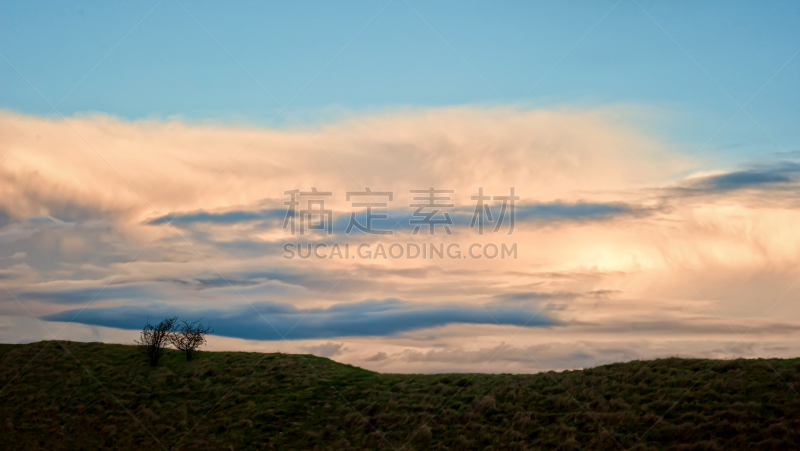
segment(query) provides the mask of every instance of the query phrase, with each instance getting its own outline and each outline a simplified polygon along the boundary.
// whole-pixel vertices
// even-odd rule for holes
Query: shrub
[[[212,331],[210,325],[204,325],[198,321],[190,322],[184,320],[178,330],[170,335],[169,339],[175,348],[181,351],[186,355],[187,361],[191,361],[195,351],[206,342],[205,335]]]
[[[170,340],[172,332],[174,331],[177,317],[171,317],[163,320],[155,326],[147,322],[142,331],[139,340],[135,340],[139,347],[143,350],[147,357],[149,365],[153,367],[157,366],[159,360],[163,353],[163,349]]]

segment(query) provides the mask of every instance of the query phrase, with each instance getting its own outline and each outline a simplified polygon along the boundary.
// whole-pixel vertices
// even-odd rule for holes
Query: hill
[[[169,351],[157,368],[150,368],[135,346],[54,341],[20,345],[0,344],[0,427],[0,448],[5,449],[253,449],[405,449],[512,449],[788,449],[800,447],[800,398],[794,390],[800,382],[800,359],[738,360],[665,359],[614,364],[584,370],[521,375],[451,374],[423,375],[380,374],[315,356],[226,352],[200,352],[196,361],[187,362],[175,351]]]

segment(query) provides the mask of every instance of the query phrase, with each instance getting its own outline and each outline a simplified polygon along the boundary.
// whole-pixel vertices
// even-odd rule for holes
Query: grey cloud
[[[713,177],[707,179],[705,185],[713,189],[726,190],[744,188],[759,185],[790,182],[792,179],[783,174],[772,171],[739,171]]]
[[[69,264],[87,267],[107,268],[116,262],[129,260],[135,254],[126,238],[115,229],[110,221],[91,218],[84,221],[67,221],[58,217],[42,215],[23,218],[12,218],[0,233],[0,268],[12,264],[11,260],[1,260],[24,252],[23,262],[40,271],[50,271],[64,268]]]
[[[244,272],[223,277],[215,276],[193,279],[205,287],[225,287],[229,286],[226,280],[233,285],[248,286],[270,281],[275,281],[290,285],[298,286],[309,290],[326,292],[335,286],[339,288],[352,289],[357,289],[363,284],[372,285],[373,282],[344,276],[339,270],[326,273],[318,272],[310,272],[291,270],[275,270],[273,271],[256,271]]]
[[[304,349],[314,355],[330,358],[340,354],[344,351],[343,347],[345,343],[334,343],[330,341],[319,345],[305,347]]]
[[[639,346],[630,343],[610,344],[598,344],[582,342],[572,344],[558,343],[550,343],[530,346],[522,348],[504,343],[492,348],[482,348],[474,351],[461,348],[430,350],[425,352],[409,349],[400,354],[399,358],[410,363],[418,363],[482,365],[488,362],[502,362],[515,364],[533,371],[556,369],[581,368],[622,361],[628,361],[641,358]]]
[[[529,305],[532,303],[539,305],[546,304],[550,310],[564,309],[564,303],[561,301],[569,301],[577,299],[608,299],[622,292],[618,290],[593,290],[589,291],[579,292],[557,291],[553,292],[539,291],[525,291],[504,293],[495,295],[491,297],[492,303],[499,305]]]
[[[157,225],[169,223],[176,225],[182,225],[198,223],[227,224],[233,224],[245,222],[260,221],[268,221],[272,222],[278,220],[282,221],[286,217],[287,210],[283,209],[263,209],[259,210],[236,210],[218,213],[212,213],[203,211],[199,211],[186,213],[171,213],[145,222],[150,225]]]
[[[284,268],[277,268],[270,270],[227,273],[222,277],[216,274],[178,280],[174,280],[175,283],[201,290],[214,289],[224,290],[229,287],[227,280],[233,286],[237,287],[251,299],[265,296],[258,288],[269,282],[278,282],[289,289],[306,290],[319,293],[327,293],[332,300],[340,296],[347,296],[339,299],[351,299],[364,292],[363,298],[378,292],[392,293],[396,296],[414,300],[427,299],[452,294],[452,281],[438,276],[444,275],[441,268],[432,265],[424,268],[410,268],[396,271],[391,268],[379,268],[363,265],[351,270],[318,268],[312,271],[300,269]],[[497,293],[492,287],[480,285],[472,287],[466,280],[463,284],[475,295],[481,295],[487,292]],[[394,276],[427,281],[423,284],[410,284],[405,281],[395,279]],[[475,275],[471,270],[466,276]],[[457,274],[458,270],[450,273]]]
[[[370,362],[374,362],[381,361],[388,359],[388,355],[384,352],[378,352],[378,353],[366,359],[366,361]]]
[[[721,192],[745,189],[759,189],[763,190],[785,188],[796,183],[800,178],[800,165],[790,162],[783,162],[765,166],[757,166],[743,170],[730,172],[723,174],[706,177],[691,183],[684,188],[689,191],[710,192]]]
[[[86,303],[93,299],[96,301],[108,300],[129,299],[146,300],[150,301],[162,299],[158,292],[152,284],[124,284],[126,285],[94,286],[64,289],[42,290],[23,290],[16,295],[21,299],[43,301],[56,304],[74,304]]]
[[[620,202],[603,203],[583,202],[579,201],[572,203],[557,201],[548,203],[524,203],[515,205],[515,222],[544,224],[542,223],[605,221],[615,217],[648,212],[636,206]],[[413,209],[406,210],[394,210],[385,212],[389,218],[373,221],[374,226],[379,229],[391,229],[395,223],[399,221],[397,227],[413,228],[409,222]],[[474,206],[454,208],[448,211],[455,227],[469,227],[472,222],[474,213]],[[334,222],[334,230],[346,228],[350,219],[350,215],[343,215]],[[492,220],[497,221],[500,216],[501,208],[500,204],[492,204],[490,208]],[[487,221],[486,229],[490,230],[496,223]],[[356,217],[363,223],[364,219],[359,213]],[[506,225],[510,214],[506,212]]]
[[[600,333],[634,333],[640,336],[649,334],[662,336],[666,334],[691,334],[722,335],[741,334],[746,332],[750,335],[781,333],[792,334],[800,331],[800,324],[789,322],[774,321],[770,323],[762,323],[755,326],[746,320],[729,320],[724,322],[713,316],[695,316],[673,319],[667,318],[663,316],[642,316],[626,320],[613,320],[600,323],[575,323],[576,330],[585,330]]]
[[[66,222],[59,219],[48,216],[34,216],[27,219],[26,222],[27,224],[49,226],[53,228],[74,227],[75,223]]]
[[[604,221],[621,216],[647,213],[646,209],[620,202],[601,203],[591,202],[576,202],[572,203],[557,201],[548,203],[519,204],[515,205],[515,217],[517,222],[541,224],[563,222],[581,222]],[[154,225],[169,223],[178,226],[185,226],[197,224],[231,225],[245,223],[251,223],[260,228],[269,229],[282,227],[287,211],[283,209],[262,209],[260,210],[235,210],[217,213],[199,211],[188,213],[173,213],[149,220],[145,224]],[[373,218],[372,227],[376,230],[391,230],[414,229],[410,222],[414,209],[373,210],[373,213],[385,215],[385,218]],[[468,227],[472,221],[474,206],[446,209],[453,223],[453,227]],[[343,234],[351,221],[351,212],[333,212],[332,229],[335,234]],[[247,239],[240,242],[234,241],[216,242],[217,245],[226,247],[232,251],[252,249],[254,243]],[[361,224],[366,224],[365,211],[355,211],[355,219]],[[491,205],[492,218],[496,221],[500,214],[500,205]],[[353,236],[360,236],[363,232],[355,228],[351,231]],[[258,251],[276,250],[271,247]],[[314,234],[309,232],[308,237],[312,238]]]
[[[1,209],[0,210],[0,229],[4,228],[4,227],[10,223],[12,218],[11,217],[5,210]]]
[[[501,303],[516,303],[534,301],[548,301],[552,299],[573,299],[579,296],[577,294],[568,292],[558,292],[554,293],[529,291],[527,292],[519,292],[499,294],[493,297],[493,301]]]
[[[556,320],[539,315],[528,321],[534,312],[527,308],[515,307],[489,307],[485,310],[467,305],[428,304],[407,302],[395,299],[386,299],[334,305],[328,308],[299,309],[290,304],[271,302],[262,302],[226,309],[190,309],[184,306],[171,306],[163,304],[153,304],[138,306],[129,305],[66,311],[46,316],[42,319],[50,321],[74,321],[79,323],[127,329],[140,329],[148,318],[176,315],[190,319],[202,317],[211,322],[216,335],[249,339],[276,340],[285,335],[289,339],[306,339],[354,336],[391,336],[404,332],[456,323],[475,324],[527,325],[527,327],[548,327],[561,324]]]
[[[515,217],[520,221],[539,222],[554,222],[571,221],[578,222],[601,221],[612,219],[619,216],[631,215],[644,210],[635,206],[620,202],[608,203],[576,202],[578,203],[553,202],[518,206]]]

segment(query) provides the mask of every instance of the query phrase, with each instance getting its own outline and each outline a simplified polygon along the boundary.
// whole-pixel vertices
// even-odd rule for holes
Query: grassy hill
[[[0,345],[0,449],[121,449],[336,449],[474,449],[513,450],[536,449],[797,449],[800,445],[800,397],[787,385],[800,386],[800,359],[741,360],[719,361],[676,358],[608,365],[585,370],[529,375],[440,374],[436,375],[379,374],[314,356],[225,352],[201,352],[196,361],[187,362],[175,351],[168,352],[158,368],[149,368],[137,347],[94,343],[42,342],[24,345]]]

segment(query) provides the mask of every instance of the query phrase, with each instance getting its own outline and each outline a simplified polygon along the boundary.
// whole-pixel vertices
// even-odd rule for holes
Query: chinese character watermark
[[[373,226],[373,220],[378,219],[387,219],[388,215],[380,213],[373,213],[372,208],[388,208],[388,203],[394,200],[394,194],[390,191],[379,191],[373,192],[370,187],[365,187],[365,191],[361,192],[357,191],[352,191],[346,192],[346,201],[350,201],[354,197],[368,197],[370,201],[352,202],[352,207],[365,208],[365,224],[359,223],[356,216],[356,212],[352,212],[350,216],[350,220],[345,231],[349,235],[354,228],[364,233],[376,235],[393,235],[393,230],[376,230]],[[386,198],[387,202],[379,202],[375,201],[375,197],[382,198]]]
[[[497,243],[474,243],[462,250],[459,243],[390,243],[329,243],[317,242],[284,243],[284,258],[353,259],[433,259],[437,258],[472,259],[517,258],[517,244]],[[460,209],[455,209],[452,213],[445,210],[456,208],[451,199],[456,190],[430,187],[426,189],[412,189],[408,191],[412,196],[409,225],[414,226],[411,236],[417,236],[424,227],[430,236],[435,235],[437,228],[444,229],[447,236],[453,236],[453,227],[466,225],[466,220]],[[282,204],[287,207],[282,228],[292,235],[304,236],[308,230],[322,232],[329,236],[333,234],[334,210],[326,207],[325,202],[333,198],[333,191],[321,191],[312,186],[308,192],[297,189],[283,191],[288,198]],[[365,234],[385,237],[394,235],[393,228],[385,228],[386,220],[390,218],[388,207],[395,200],[394,191],[373,191],[370,186],[360,191],[346,191],[345,199],[355,211],[351,211],[344,233],[349,236],[355,230]],[[515,188],[511,187],[508,195],[490,195],[485,193],[483,187],[479,187],[476,194],[469,198],[475,202],[469,229],[476,229],[481,236],[488,227],[495,234],[506,225],[510,236],[515,230],[515,207],[520,198],[516,193]]]
[[[425,194],[425,196],[414,196],[413,200],[423,202],[411,203],[409,206],[415,209],[408,224],[415,226],[411,235],[417,235],[423,225],[428,226],[429,231],[429,235],[434,235],[436,226],[442,225],[447,235],[453,235],[450,226],[454,224],[451,215],[447,212],[442,212],[442,208],[453,208],[455,205],[451,203],[436,203],[440,201],[449,201],[451,196],[445,196],[442,194],[453,194],[455,190],[437,189],[431,187],[427,189],[408,190],[412,194]],[[442,213],[441,217],[438,213]]]
[[[483,187],[479,187],[477,195],[471,196],[471,200],[476,201],[475,206],[470,224],[470,229],[474,229],[477,225],[479,235],[484,235],[484,226],[487,221],[496,223],[493,232],[498,232],[508,216],[509,228],[507,235],[513,234],[515,223],[515,202],[521,198],[515,194],[515,188],[511,187],[509,196],[501,195],[489,196],[484,194]],[[496,222],[494,220],[490,206],[486,202],[489,201],[501,201],[502,203]]]
[[[284,191],[284,195],[289,195],[291,199],[285,200],[284,205],[288,207],[283,225],[283,231],[288,229],[293,236],[299,232],[299,235],[304,236],[306,230],[319,230],[326,231],[328,236],[333,233],[332,221],[333,219],[333,212],[329,209],[325,209],[325,197],[332,197],[333,193],[329,191],[318,191],[316,187],[311,187],[311,191],[300,191],[300,189],[288,190]],[[297,207],[302,204],[298,198],[305,198],[305,207],[298,212]],[[315,217],[319,218],[317,222],[313,221]],[[299,218],[299,226],[297,223]]]

